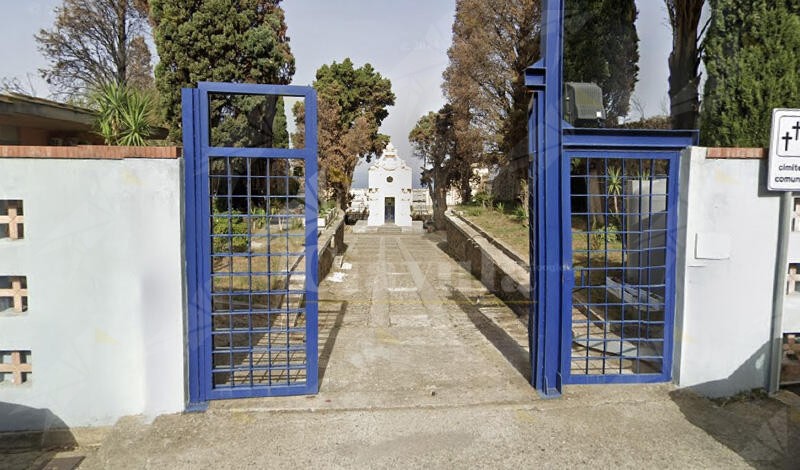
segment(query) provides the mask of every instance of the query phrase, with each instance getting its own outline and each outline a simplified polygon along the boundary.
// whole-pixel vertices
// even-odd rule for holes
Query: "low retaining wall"
[[[343,251],[344,245],[344,236],[345,222],[343,213],[340,212],[332,222],[324,229],[320,235],[318,245],[318,278],[320,282],[326,277],[332,267],[335,256]]]
[[[447,247],[449,254],[459,261],[495,295],[504,301],[520,316],[525,316],[529,315],[530,297],[530,278],[529,271],[518,262],[497,246],[495,242],[474,228],[459,216],[448,211],[445,215],[447,238]]]

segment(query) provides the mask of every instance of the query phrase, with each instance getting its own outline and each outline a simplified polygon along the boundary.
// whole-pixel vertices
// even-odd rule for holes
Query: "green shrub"
[[[594,225],[590,234],[590,246],[592,250],[598,250],[605,247],[606,244],[610,245],[619,242],[620,240],[618,227],[614,223],[610,223],[607,225]]]
[[[513,215],[513,218],[519,222],[523,223],[527,222],[528,216],[528,212],[526,211],[524,206],[520,205],[515,208]]]
[[[214,212],[212,231],[214,235],[233,235],[230,239],[226,237],[214,237],[213,242],[213,252],[218,253],[222,253],[230,251],[235,252],[245,252],[248,248],[248,221],[239,211],[234,210],[231,212]]]
[[[492,206],[492,199],[490,194],[484,191],[482,191],[475,194],[473,198],[474,203],[479,205],[482,207]]]

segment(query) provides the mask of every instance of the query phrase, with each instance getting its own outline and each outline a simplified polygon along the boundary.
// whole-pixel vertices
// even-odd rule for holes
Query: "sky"
[[[428,112],[438,110],[444,102],[441,91],[442,74],[448,63],[446,52],[451,42],[451,32],[456,0],[285,0],[282,4],[285,11],[291,48],[296,60],[297,69],[293,82],[299,85],[310,85],[319,66],[350,57],[357,66],[369,63],[382,75],[390,79],[397,98],[380,130],[390,136],[400,155],[415,171],[415,187],[419,184],[419,161],[414,158],[407,137],[419,117]],[[17,78],[25,84],[29,81],[38,96],[46,97],[50,94],[47,85],[39,76],[37,70],[47,64],[37,49],[33,36],[40,28],[50,28],[54,20],[53,10],[62,0],[0,0],[0,44],[0,77]],[[668,113],[667,83],[668,73],[667,59],[671,48],[671,34],[662,0],[638,0],[639,16],[637,27],[640,40],[640,74],[634,95],[646,117]],[[365,187],[367,165],[359,165],[353,187]],[[638,111],[632,111],[634,120],[639,118]]]

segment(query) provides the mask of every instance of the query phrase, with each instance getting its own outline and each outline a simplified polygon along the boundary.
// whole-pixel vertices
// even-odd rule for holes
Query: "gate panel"
[[[186,156],[187,208],[187,262],[188,270],[190,403],[202,403],[211,399],[316,393],[318,387],[317,366],[317,192],[316,97],[311,87],[201,83],[196,90],[184,90],[184,145]],[[305,149],[273,148],[272,119],[278,100],[286,96],[304,98],[306,114]]]
[[[670,380],[671,372],[674,307],[673,303],[677,218],[678,153],[582,152],[566,152],[571,164],[569,218],[572,238],[565,250],[572,258],[571,309],[565,313],[565,324],[570,325],[565,343],[564,363],[568,383],[650,382]]]

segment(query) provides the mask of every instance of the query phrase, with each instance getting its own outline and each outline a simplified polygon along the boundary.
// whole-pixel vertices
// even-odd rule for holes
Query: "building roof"
[[[14,93],[0,93],[0,124],[8,124],[21,127],[30,127],[53,130],[80,131],[91,131],[96,117],[95,111],[89,109],[45,99]]]

